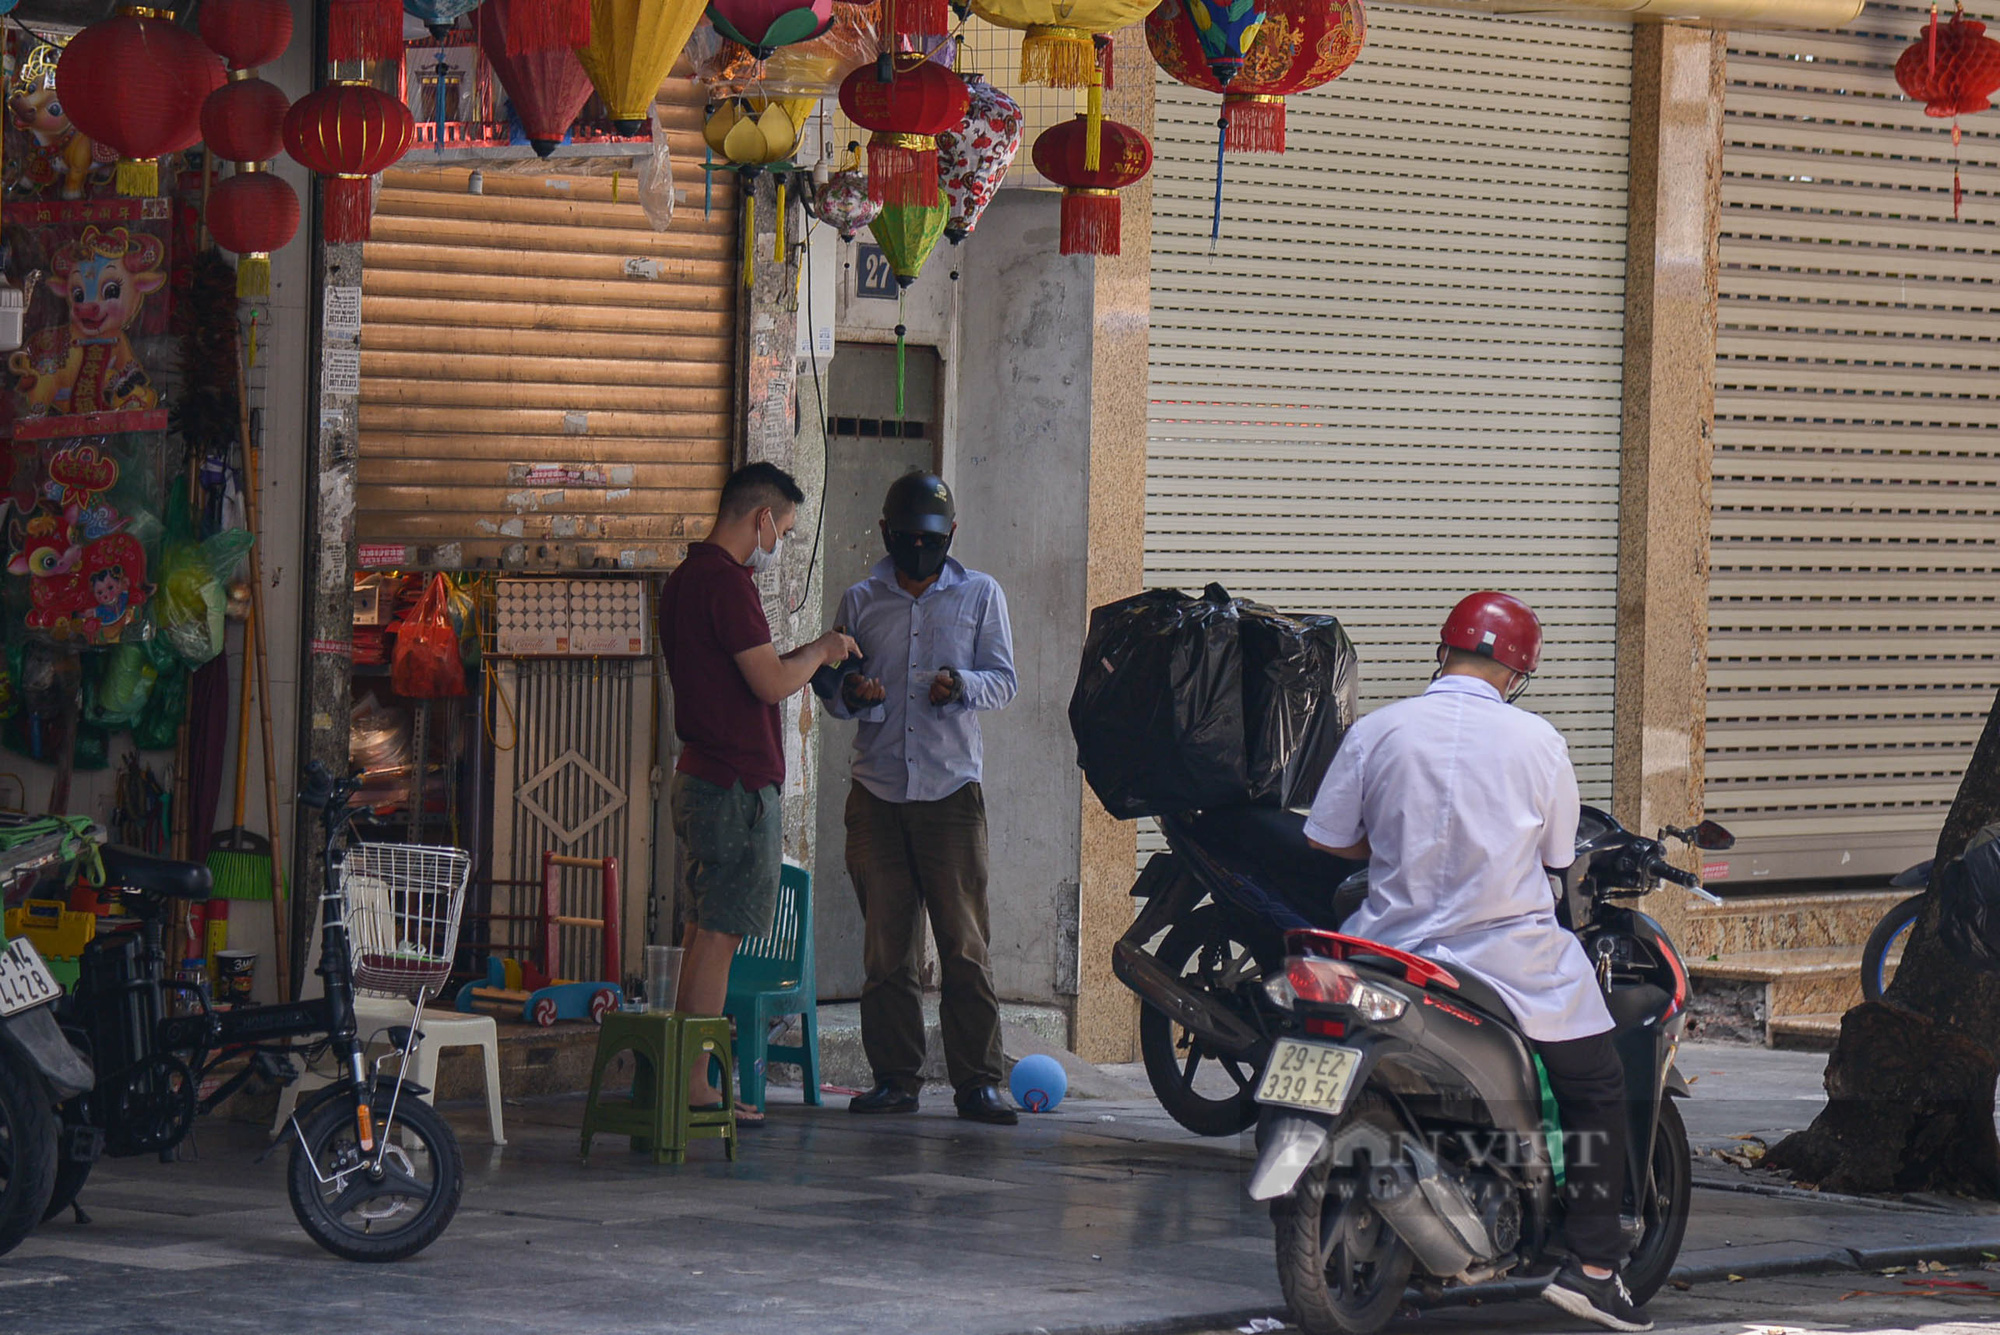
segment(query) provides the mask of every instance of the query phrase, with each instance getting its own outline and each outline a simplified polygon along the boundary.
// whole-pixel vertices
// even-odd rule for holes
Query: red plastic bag
[[[427,699],[465,695],[466,689],[458,636],[449,615],[449,586],[444,574],[433,575],[414,611],[400,624],[392,661],[392,687],[397,694],[410,698]]]

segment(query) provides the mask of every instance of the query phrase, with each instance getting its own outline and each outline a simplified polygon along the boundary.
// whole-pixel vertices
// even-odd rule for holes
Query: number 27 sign
[[[860,243],[856,249],[856,296],[862,298],[895,300],[900,292],[892,266],[880,247],[870,243]]]

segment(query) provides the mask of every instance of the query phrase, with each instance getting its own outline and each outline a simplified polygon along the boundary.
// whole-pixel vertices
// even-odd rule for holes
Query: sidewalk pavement
[[[812,1332],[816,1335],[1200,1330],[1281,1313],[1266,1210],[1244,1198],[1250,1139],[1202,1140],[1181,1132],[1149,1098],[1076,1098],[1013,1129],[964,1123],[936,1090],[916,1117],[856,1118],[833,1096],[822,1109],[798,1107],[796,1090],[774,1089],[769,1127],[745,1134],[741,1161],[727,1165],[714,1142],[696,1145],[689,1166],[661,1168],[602,1139],[588,1168],[577,1163],[578,1098],[539,1098],[508,1106],[508,1148],[486,1145],[477,1107],[449,1108],[464,1143],[468,1175],[463,1208],[448,1233],[418,1260],[398,1266],[352,1267],[319,1252],[295,1225],[284,1196],[284,1153],[254,1163],[264,1137],[246,1123],[204,1126],[197,1159],[166,1167],[144,1159],[102,1164],[82,1198],[93,1224],[52,1223],[0,1262],[0,1330],[286,1332],[357,1320],[387,1332]],[[2000,1255],[2000,1212],[1945,1201],[1852,1201],[1778,1187],[1703,1156],[1682,1277],[1702,1280]],[[1815,1109],[1819,1056],[1706,1046],[1684,1049],[1683,1069],[1697,1080],[1688,1120],[1702,1147],[1732,1147],[1731,1134],[1804,1125]]]

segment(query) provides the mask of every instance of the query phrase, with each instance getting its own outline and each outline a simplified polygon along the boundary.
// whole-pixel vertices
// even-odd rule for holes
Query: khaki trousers
[[[920,1090],[925,1041],[920,978],[921,914],[927,912],[940,957],[941,1028],[949,1078],[956,1089],[1003,1082],[997,1002],[988,958],[987,825],[981,784],[971,781],[944,799],[893,804],[852,783],[845,811],[847,836],[846,861],[865,920],[865,984],[860,1006],[864,1051],[877,1080],[912,1094]]]

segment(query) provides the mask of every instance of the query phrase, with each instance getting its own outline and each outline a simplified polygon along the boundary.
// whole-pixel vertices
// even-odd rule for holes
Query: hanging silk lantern
[[[780,47],[814,40],[826,34],[833,24],[833,0],[813,0],[802,6],[791,0],[709,0],[706,12],[716,31],[726,38],[741,44],[759,61],[768,60]]]
[[[218,158],[237,163],[253,163],[271,160],[283,149],[282,123],[290,105],[282,90],[260,78],[233,79],[216,90],[203,104],[200,120],[202,137]]]
[[[620,133],[630,136],[644,135],[657,94],[703,12],[703,0],[592,0],[588,44],[578,48],[577,55]]]
[[[1924,102],[1926,116],[1952,119],[1951,136],[1954,156],[1953,209],[1955,220],[1960,216],[1963,194],[1958,158],[1961,137],[1960,116],[1989,109],[1991,96],[2000,89],[2000,42],[1984,36],[1985,24],[1964,18],[1962,8],[1956,10],[1950,23],[1940,27],[1934,2],[1923,34],[1900,55],[1893,70],[1899,87],[1913,100]]]
[[[372,177],[401,159],[415,138],[415,120],[406,104],[364,82],[346,81],[329,85],[306,95],[293,105],[283,123],[284,141],[291,156],[312,171],[330,178],[325,186],[324,235],[329,243],[348,243],[367,239],[372,209]]]
[[[1119,190],[1142,179],[1150,170],[1153,155],[1150,143],[1140,131],[1108,119],[1100,123],[1101,147],[1096,167],[1087,166],[1088,117],[1080,114],[1070,121],[1053,126],[1038,137],[1033,150],[1033,164],[1045,178],[1063,187],[1060,234],[1060,254],[1114,255],[1120,253],[1122,217]]]
[[[296,234],[301,216],[300,201],[290,185],[267,169],[255,164],[242,164],[235,174],[217,183],[209,195],[206,223],[218,246],[238,255],[238,296],[264,296],[270,292],[270,253],[288,244]]]
[[[905,413],[906,327],[904,320],[904,298],[943,235],[948,210],[941,204],[928,205],[888,204],[868,225],[898,283],[898,321],[894,330],[896,341],[896,377],[895,414],[900,419]]]
[[[508,50],[516,56],[560,50],[574,51],[590,42],[593,20],[591,0],[527,0],[514,6],[508,25]]]
[[[158,158],[201,142],[200,112],[205,98],[225,81],[222,64],[197,36],[148,10],[129,8],[78,33],[66,46],[56,72],[56,92],[76,132],[118,153],[117,188],[125,196],[158,195]]]
[[[1187,5],[1204,6],[1207,0],[1171,0],[1155,9],[1146,22],[1147,44],[1157,63],[1172,77],[1188,86],[1224,95],[1221,118],[1224,151],[1283,153],[1285,145],[1285,96],[1321,86],[1345,72],[1361,52],[1365,38],[1365,16],[1362,0],[1264,0],[1265,19],[1238,68],[1227,81],[1220,78]]]
[[[894,56],[892,78],[882,81],[878,65],[856,68],[840,85],[839,106],[854,123],[873,132],[867,149],[871,197],[886,204],[932,205],[938,201],[937,135],[961,123],[970,103],[965,83],[957,74],[916,52]]]
[[[381,60],[401,57],[403,50],[403,8],[401,0],[328,0],[327,53],[332,61]]]
[[[1023,31],[1020,82],[1073,88],[1088,86],[1098,62],[1095,39],[1143,19],[1158,0],[970,0],[971,11],[991,24]]]
[[[884,42],[876,21],[880,13],[880,0],[864,5],[834,4],[830,28],[815,38],[775,49],[769,57],[759,60],[744,44],[724,36],[710,20],[697,25],[685,51],[693,77],[717,95],[740,95],[753,91],[782,96],[834,93],[848,72],[878,59]]]
[[[232,69],[253,69],[277,60],[288,47],[293,31],[293,20],[288,0],[202,0],[195,13],[201,38]]]
[[[443,41],[455,30],[458,19],[476,9],[481,0],[402,0],[402,8],[404,12],[424,23],[432,38]]]
[[[725,102],[704,125],[704,139],[713,153],[738,173],[742,204],[742,280],[746,289],[754,283],[755,181],[767,167],[787,166],[803,134],[805,122],[816,99],[753,99],[746,108],[733,99]],[[777,216],[774,239],[774,254],[783,257],[786,247],[787,180],[780,174],[776,188]]]
[[[833,173],[814,191],[814,213],[822,221],[835,228],[842,241],[850,241],[880,213],[882,206],[869,196],[866,171],[857,168]]]
[[[1209,71],[1218,84],[1227,89],[1238,73],[1251,46],[1256,40],[1267,16],[1262,0],[1180,0],[1179,9],[1191,21]]]
[[[567,48],[517,54],[509,49],[512,26],[521,12],[534,6],[537,0],[488,0],[475,23],[480,49],[508,97],[536,154],[546,158],[560,145],[591,95],[592,85],[574,50]]]
[[[965,75],[969,104],[966,116],[956,128],[938,135],[938,168],[948,207],[945,235],[956,245],[969,235],[997,192],[1021,146],[1024,122],[1022,110],[1013,99],[980,75]]]

